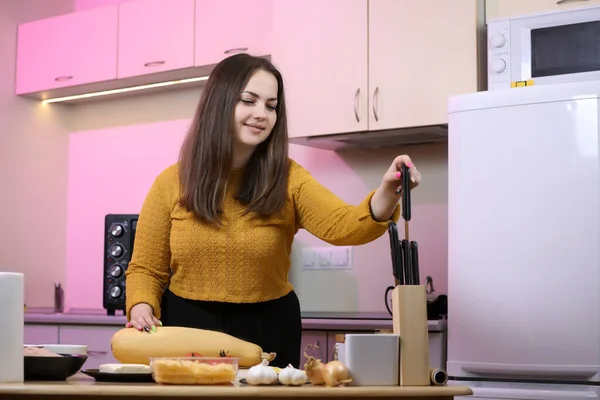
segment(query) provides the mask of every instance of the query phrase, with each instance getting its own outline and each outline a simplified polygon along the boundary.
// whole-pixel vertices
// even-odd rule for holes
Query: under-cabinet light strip
[[[208,79],[208,76],[204,76],[200,77],[190,78],[185,79],[149,84],[118,89],[89,93],[78,95],[47,99],[43,100],[44,104],[59,102],[102,96],[127,92],[141,90],[173,85],[203,81]]]

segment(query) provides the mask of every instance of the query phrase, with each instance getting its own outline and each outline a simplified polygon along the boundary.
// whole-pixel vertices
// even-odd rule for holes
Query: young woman
[[[378,189],[368,194],[358,206],[348,205],[320,184],[302,167],[288,157],[286,108],[282,75],[269,61],[245,54],[239,54],[225,59],[217,65],[204,87],[195,116],[181,150],[179,162],[165,169],[155,180],[140,211],[135,240],[135,249],[127,271],[126,311],[130,327],[151,333],[161,326],[182,326],[221,331],[258,345],[265,351],[278,353],[272,365],[284,367],[290,364],[299,368],[302,326],[299,301],[288,279],[292,242],[297,231],[302,228],[332,245],[361,245],[372,241],[387,232],[387,221],[399,218],[397,189],[401,181],[399,172],[403,164],[409,165],[413,186],[419,185],[420,175],[406,155],[397,157],[386,172]]]

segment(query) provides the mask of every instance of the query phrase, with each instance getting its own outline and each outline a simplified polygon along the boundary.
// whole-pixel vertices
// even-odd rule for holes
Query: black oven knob
[[[110,288],[110,293],[111,297],[116,298],[120,297],[122,292],[121,288],[118,286],[114,286]]]
[[[110,232],[110,234],[115,237],[119,237],[123,234],[124,230],[124,228],[119,224],[115,224],[111,227]]]
[[[112,246],[111,246],[109,250],[109,252],[112,256],[116,258],[120,257],[123,253],[123,249],[121,245],[116,244]]]
[[[112,265],[109,270],[109,273],[112,277],[117,278],[123,275],[123,268],[119,265],[115,264],[117,265]]]

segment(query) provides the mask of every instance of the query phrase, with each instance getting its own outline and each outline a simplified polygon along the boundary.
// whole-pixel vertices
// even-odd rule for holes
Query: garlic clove
[[[278,374],[273,368],[268,365],[269,361],[264,359],[261,363],[251,367],[248,371],[246,378],[246,382],[251,385],[270,385],[276,383],[278,378]]]

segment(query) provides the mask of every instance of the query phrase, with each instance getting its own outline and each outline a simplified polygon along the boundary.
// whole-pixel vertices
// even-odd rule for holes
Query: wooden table
[[[348,399],[352,398],[369,399],[389,398],[420,399],[452,400],[454,396],[472,395],[471,388],[459,386],[397,387],[398,386],[364,387],[353,386],[328,388],[321,386],[305,385],[301,387],[269,386],[253,386],[237,383],[225,386],[163,385],[148,383],[113,383],[97,382],[83,374],[78,374],[66,381],[56,382],[26,382],[22,384],[0,384],[0,399],[13,399],[17,400],[32,399],[83,399],[88,400],[111,399],[187,399],[191,398],[246,399],[265,398],[287,400],[306,398],[317,399],[340,398]]]

